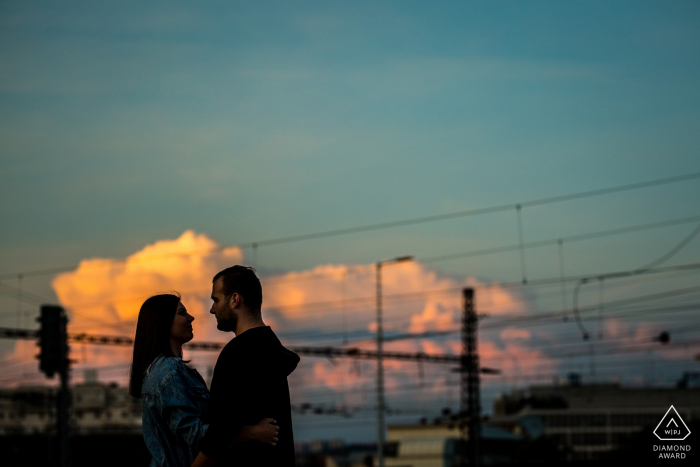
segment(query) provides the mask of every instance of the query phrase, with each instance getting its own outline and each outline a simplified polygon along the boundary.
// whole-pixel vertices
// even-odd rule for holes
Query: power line
[[[690,234],[668,252],[650,263],[635,270],[622,273],[603,275],[597,277],[601,284],[603,280],[613,278],[613,279],[643,274],[655,267],[671,258],[695,238],[700,231],[700,225],[698,225]],[[584,341],[588,339],[589,335],[580,318],[578,304],[578,296],[581,286],[587,283],[591,278],[581,278],[574,289],[573,300],[574,304],[573,309],[573,313],[575,317],[576,323],[582,333]]]
[[[335,305],[366,304],[371,304],[375,297],[373,296],[365,296],[352,299],[338,300],[331,300],[315,302],[310,302],[291,305],[267,305],[267,308],[289,310],[301,308],[308,309],[319,309],[316,313],[324,313]],[[496,283],[472,287],[476,290],[488,289],[495,286],[501,288],[513,288],[532,287],[550,285],[559,285],[563,279],[558,278],[550,278],[531,280],[530,279],[525,287],[521,281],[513,282]],[[437,289],[384,295],[382,300],[391,301],[411,297],[422,298],[431,294],[448,293],[453,293],[462,290],[462,286]],[[700,263],[687,263],[689,264],[652,269],[645,271],[644,274],[653,274],[680,271],[684,271],[700,269]],[[584,276],[571,276],[565,279],[565,282],[575,282],[590,275]],[[630,275],[628,271],[608,273],[611,275]],[[303,313],[309,316],[313,312]]]
[[[512,203],[484,208],[480,208],[449,213],[411,218],[402,220],[370,224],[354,227],[329,230],[306,234],[288,236],[265,240],[239,243],[235,245],[196,250],[185,252],[140,257],[140,261],[147,261],[171,257],[192,256],[203,256],[217,253],[229,248],[255,248],[337,236],[394,228],[494,213],[512,210],[515,206],[526,207],[532,207],[616,193],[693,180],[700,178],[700,172],[689,174],[593,190],[544,198],[518,203]],[[8,273],[0,275],[0,280],[16,278],[20,275],[24,277],[39,276],[76,269],[79,265],[66,266],[40,269],[16,273]]]
[[[679,271],[683,272],[692,271],[700,268],[700,263],[692,263],[683,265],[647,270],[645,274],[651,274],[673,272]],[[522,326],[526,321],[548,319],[560,315],[564,310],[552,312],[525,317],[519,316],[513,316],[510,321]],[[389,295],[384,298],[388,301],[398,298],[412,296],[423,297],[428,294],[433,293],[438,293],[453,292],[462,288],[448,288],[402,294],[397,294]],[[561,278],[554,278],[535,281],[531,281],[530,286],[537,286],[557,284],[561,282]],[[686,290],[663,292],[663,297],[667,297],[675,295],[679,293],[694,293],[694,288]],[[507,283],[497,284],[500,288],[519,287],[523,287],[522,282]],[[495,326],[501,326],[511,324],[507,321],[496,324],[494,323],[488,323],[482,325],[482,329],[487,329]],[[327,308],[321,311],[326,313],[332,302],[317,302],[318,305],[325,305]],[[569,277],[565,281],[578,281],[582,277]],[[491,286],[485,286],[481,287],[475,287],[476,289],[487,288]],[[612,307],[620,305],[613,301]],[[366,297],[361,300],[369,300],[373,297]],[[312,303],[305,306],[312,307],[316,304]],[[645,297],[641,300],[649,299],[651,297]],[[631,299],[633,302],[640,299]],[[624,274],[622,273],[610,273],[613,274]]]
[[[657,352],[671,349],[667,347],[650,348],[647,343],[634,343],[611,349],[605,350],[606,355],[638,353],[652,351]],[[575,353],[561,353],[559,358],[570,358],[585,357],[589,356],[589,351]],[[95,366],[86,366],[86,368],[109,369],[120,370],[114,367],[127,367],[128,363],[114,365],[93,367]],[[700,341],[682,341],[677,343],[677,346],[692,347],[700,345]],[[641,363],[629,363],[625,364],[603,365],[602,368],[615,367],[627,367],[643,364]],[[543,373],[536,374],[519,372],[517,376],[518,378],[530,376],[543,376]],[[421,384],[413,389],[429,390],[436,388],[433,386]],[[502,358],[490,358],[489,361],[502,361],[509,358],[507,355]],[[533,360],[533,358],[523,357],[519,357],[519,361],[525,360],[526,361]],[[0,379],[2,381],[16,380],[16,377]],[[446,380],[445,385],[459,384],[456,382],[452,383]],[[671,362],[674,364],[688,364],[679,360],[678,362]],[[306,385],[304,389],[312,388],[313,387]],[[25,376],[33,376],[34,374],[25,374]],[[367,389],[360,389],[366,392],[371,390]],[[399,392],[403,392],[400,388],[396,388]],[[392,390],[391,393],[396,394],[397,391]],[[357,394],[357,389],[352,392]],[[534,360],[539,360],[539,358],[534,358]],[[22,362],[28,364],[32,362]],[[547,374],[557,374],[557,372]]]
[[[291,332],[280,334],[280,336],[289,339],[320,338],[326,338],[330,339],[341,334],[337,333],[322,333],[318,330],[314,329],[295,332]],[[491,316],[489,307],[480,307],[481,316],[486,318],[498,320],[499,319],[518,319],[524,316],[520,314],[496,315]],[[388,323],[395,322],[405,323],[406,319],[406,314],[389,314],[387,321]],[[542,313],[551,313],[554,318],[565,311],[565,309],[561,309]],[[359,324],[366,325],[368,320],[362,319],[360,320],[353,320],[348,324]],[[362,335],[362,337],[354,339],[353,342],[371,337]],[[356,329],[352,332],[356,333],[361,332],[365,332],[364,327],[361,329]],[[443,331],[445,330],[432,330],[427,332]],[[556,292],[550,295],[556,295],[560,292]],[[448,290],[449,294],[455,291]],[[538,295],[538,298],[542,298],[542,295]],[[424,297],[413,297],[421,299]],[[458,329],[454,328],[455,332]]]
[[[333,300],[314,302],[284,306],[276,306],[276,308],[287,310],[301,308],[313,310],[303,314],[305,315],[320,314],[326,313],[336,305],[344,303],[371,304],[375,297],[371,296],[367,296],[343,301],[337,300]],[[558,278],[550,278],[530,280],[527,286],[524,286],[521,281],[497,283],[479,286],[471,286],[476,290],[488,289],[492,287],[497,287],[505,289],[554,285],[559,285],[563,279]],[[389,301],[393,301],[406,299],[410,297],[423,298],[432,294],[453,293],[460,291],[463,286],[446,288],[384,295],[382,300]],[[680,271],[700,270],[700,263],[689,263],[687,264],[647,270],[644,274],[656,274]],[[565,279],[566,282],[575,282],[590,275],[584,276],[571,276]],[[627,271],[608,273],[618,275],[627,274]],[[274,308],[270,304],[269,308]]]
[[[355,348],[311,347],[306,347],[292,347],[293,351],[306,355],[329,358],[340,357],[346,357],[368,359],[375,359],[378,352]],[[439,363],[459,363],[459,357],[454,355],[431,355],[420,352],[415,353],[395,352],[384,352],[385,358],[403,360],[421,361]],[[133,345],[132,337],[79,334],[69,334],[69,341],[78,343],[112,345]],[[692,287],[642,296],[629,299],[618,300],[609,304],[610,308],[636,303],[640,301],[649,301],[684,294],[700,292],[700,287]],[[20,339],[37,339],[38,331],[34,330],[7,328],[0,328],[0,337]],[[190,350],[220,350],[227,344],[216,342],[187,343],[186,348]],[[449,334],[454,331],[434,331],[427,333],[397,336],[393,340]],[[553,313],[544,313],[528,317],[518,317],[518,322],[546,319],[557,316],[559,312]],[[680,310],[697,309],[698,304],[675,307]],[[675,308],[666,306],[660,309],[669,312]],[[628,314],[636,310],[622,310]],[[503,326],[504,322],[494,323],[499,326]],[[590,306],[590,310],[595,310],[595,306]],[[489,328],[488,324],[481,328]]]
[[[480,325],[480,330],[499,329],[516,324],[521,327],[525,327],[529,324],[539,325],[560,324],[559,319],[562,314],[562,309],[557,311],[543,312],[535,315],[523,316],[509,316],[503,317],[502,321],[487,322]],[[623,316],[643,316],[663,313],[667,314],[688,311],[694,311],[700,308],[700,303],[687,304],[672,306],[667,305],[662,307],[612,311],[611,314],[616,317]],[[457,334],[461,330],[457,327],[453,327],[443,330],[433,330],[420,333],[407,333],[386,337],[384,341],[393,341],[434,337],[439,337]],[[373,337],[369,336],[347,341],[353,344],[373,341]],[[338,332],[307,337],[306,340],[313,340],[313,338],[329,338],[338,335]],[[582,311],[594,311],[596,306],[585,307]],[[683,290],[679,295],[687,294],[687,291]],[[700,293],[700,289],[689,293]],[[280,337],[291,337],[280,333]],[[641,301],[648,300],[650,297],[644,297]],[[297,338],[304,339],[304,335]],[[542,324],[541,321],[550,321]],[[616,306],[626,306],[622,304]],[[637,302],[629,302],[633,304]]]
[[[613,229],[582,234],[561,237],[554,239],[550,239],[528,242],[520,244],[509,245],[465,252],[442,255],[421,258],[417,259],[422,263],[427,264],[471,257],[482,256],[526,249],[556,245],[562,242],[576,242],[648,230],[665,227],[692,223],[700,221],[700,216],[692,216],[682,218]]]
[[[656,352],[661,352],[673,349],[670,347],[655,347],[657,348],[644,347],[647,343],[640,342],[627,344],[614,349],[606,350],[606,355],[612,355],[633,354],[651,351]],[[99,365],[97,366],[85,365],[83,368],[103,370],[111,369],[116,370],[120,370],[128,367],[129,363],[125,362],[119,364],[103,366]],[[574,353],[562,353],[559,358],[562,359],[585,357],[589,356],[588,351]],[[643,362],[634,363],[619,363],[603,364],[600,368],[617,367],[626,367],[640,365],[644,365]],[[687,346],[694,347],[700,345],[700,341],[682,341],[675,344],[678,346]],[[426,384],[411,385],[412,389],[420,389],[427,390],[434,389],[434,385]],[[508,354],[501,358],[489,358],[488,361],[493,362],[501,362],[509,359]],[[532,358],[519,356],[517,361],[526,361],[539,360],[539,358]],[[323,388],[328,386],[314,386],[304,385],[303,389]],[[350,393],[335,393],[339,395],[348,394],[356,394],[358,389],[356,388]],[[458,381],[451,382],[446,380],[447,385],[459,385]],[[675,362],[668,362],[675,364],[686,364],[688,363],[680,360]],[[31,362],[18,362],[18,364],[27,365],[32,364]],[[369,392],[373,392],[373,388],[360,389]],[[518,373],[519,377],[528,375],[528,373]],[[3,367],[7,369],[8,365]]]
[[[672,291],[662,292],[660,296],[658,294],[653,297],[648,296],[630,299],[623,301],[623,303],[614,302],[609,306],[614,307],[636,302],[640,300],[648,300],[658,298],[666,298],[679,295],[679,294],[692,293],[696,292],[695,288],[691,288]],[[688,265],[682,265],[673,267],[661,268],[657,270],[647,270],[643,272],[651,274],[653,273],[675,271],[683,271],[694,268],[697,264],[692,264]],[[524,317],[518,316],[513,318],[516,322],[516,324],[523,325],[523,321],[548,319],[554,316],[551,312],[549,315],[545,314],[540,314],[533,316]],[[483,328],[493,327],[494,324],[498,326],[509,325],[507,321],[505,322],[486,324]],[[569,278],[569,280],[578,280],[578,278]],[[612,273],[615,274],[626,274],[624,273]],[[560,278],[555,281],[561,281]],[[389,295],[387,299],[392,298]],[[323,304],[327,306],[328,302]],[[515,283],[516,285],[520,285],[519,283]],[[562,312],[554,312],[558,314]],[[397,294],[401,295],[405,294]]]
[[[395,396],[403,395],[417,391],[424,392],[429,394],[435,390],[441,390],[455,388],[460,384],[458,380],[443,380],[439,385],[415,384],[405,384],[388,390],[389,394]],[[324,401],[335,400],[339,397],[362,394],[369,395],[373,394],[373,389],[364,387],[354,387],[347,391],[339,392],[333,392],[332,394],[314,395],[315,393],[308,394],[304,389],[310,388],[306,386],[300,391],[307,397],[313,397],[316,402]],[[549,377],[556,376],[568,370],[560,369],[547,372],[539,371],[518,373],[516,378],[535,377]],[[601,364],[600,368],[606,370],[612,370],[621,368],[638,367],[643,367],[648,366],[648,362],[629,362],[625,363]],[[689,362],[681,361],[668,362],[669,365],[680,366],[686,366]],[[494,386],[498,385],[498,379],[494,379],[485,389],[495,390]],[[507,377],[508,373],[502,373],[501,377]],[[320,388],[329,388],[326,386],[312,386]]]
[[[341,334],[337,333],[323,333],[318,329],[300,331],[283,333],[279,336],[289,339],[300,339],[309,338],[316,339],[323,338],[332,339]],[[405,324],[407,316],[403,313],[395,314],[387,314],[387,324],[392,322]],[[364,318],[357,320],[353,320],[347,323],[352,325],[359,324],[363,325],[362,329],[356,329],[350,332],[355,333],[365,332],[365,326],[368,321]],[[478,307],[483,317],[491,318],[490,311],[487,305],[486,307]],[[557,295],[561,292],[553,292],[550,294],[537,294],[538,299],[552,297]],[[522,315],[494,315],[493,319],[506,318],[517,318]],[[363,335],[352,340],[355,342],[369,338],[368,336]],[[423,297],[408,297],[400,302],[418,299],[423,299]],[[689,274],[687,273],[697,274],[697,271],[680,271],[681,274]],[[560,310],[552,311],[552,313],[563,313],[567,308],[563,308]],[[658,279],[655,277],[642,278],[646,281]],[[456,291],[451,289],[441,293],[447,293],[451,294]],[[438,294],[436,293],[430,295],[433,296]],[[636,278],[637,282],[640,279]],[[434,329],[429,332],[434,332]]]
[[[647,230],[696,222],[700,221],[700,215],[681,218],[601,231],[587,233],[558,238],[478,250],[421,258],[416,261],[426,264],[457,259],[495,254],[526,248],[536,248],[553,245],[563,241],[573,242],[624,234]],[[353,299],[348,299],[291,305],[268,305],[269,308],[287,309],[320,306],[327,310],[329,304],[339,303],[343,306],[347,304],[370,302],[374,300],[373,296]],[[73,313],[77,310],[95,307],[105,304],[138,302],[144,299],[145,295],[136,296],[90,302],[75,305],[66,308]],[[0,284],[0,288],[8,290],[7,295],[13,294],[13,299],[18,296],[36,303],[45,303],[50,301],[42,297],[5,284]],[[294,281],[305,279],[316,279],[329,276],[326,274],[312,273],[294,279]],[[264,283],[272,279],[283,280],[287,276],[276,276],[278,277],[260,279]],[[183,294],[194,293],[205,293],[199,289],[184,291],[179,291]],[[619,274],[630,275],[631,271],[621,273],[609,273],[605,276],[621,275]],[[461,288],[452,288],[448,291],[456,291]],[[690,237],[683,242],[684,247]],[[581,280],[586,277],[580,277],[576,280]],[[573,281],[570,277],[566,282]],[[0,289],[0,294],[5,294]],[[101,324],[107,324],[103,320]],[[386,298],[391,300],[390,295]]]
[[[379,352],[355,348],[311,347],[289,347],[293,352],[304,355],[329,358],[340,357],[346,357],[360,359],[376,359]],[[428,354],[421,352],[414,353],[396,352],[382,352],[383,358],[387,359],[420,361],[428,363],[460,363],[460,357],[453,355],[444,355]],[[79,334],[69,334],[68,339],[72,342],[91,344],[132,346],[134,342],[133,338],[129,337]],[[0,328],[0,338],[36,339],[39,331],[8,328]],[[215,342],[186,343],[185,348],[189,350],[220,350],[227,344]]]

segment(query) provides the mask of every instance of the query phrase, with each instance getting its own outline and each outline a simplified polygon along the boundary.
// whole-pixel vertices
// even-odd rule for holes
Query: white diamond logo
[[[653,432],[659,440],[668,441],[677,441],[684,440],[689,436],[690,431],[685,423],[672,404]]]

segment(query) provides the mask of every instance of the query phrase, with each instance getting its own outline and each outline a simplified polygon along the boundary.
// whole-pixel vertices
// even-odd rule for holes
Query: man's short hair
[[[214,284],[219,278],[223,278],[222,282],[224,294],[227,300],[234,293],[238,293],[243,297],[245,305],[251,312],[260,313],[262,302],[262,286],[254,268],[238,265],[236,265],[225,269],[216,274],[213,279]]]

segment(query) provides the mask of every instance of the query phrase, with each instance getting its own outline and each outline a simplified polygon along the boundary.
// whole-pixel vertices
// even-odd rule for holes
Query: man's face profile
[[[213,302],[210,313],[215,315],[217,322],[217,329],[226,332],[235,331],[238,321],[238,317],[235,310],[231,309],[229,302],[223,291],[223,279],[221,277],[214,282],[212,290],[211,298]]]

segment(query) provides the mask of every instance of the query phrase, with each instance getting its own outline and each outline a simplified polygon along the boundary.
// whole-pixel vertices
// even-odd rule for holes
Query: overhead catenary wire
[[[525,256],[524,241],[524,233],[522,217],[522,206],[517,203],[516,207],[517,227],[519,246],[521,268],[522,280],[523,285],[527,284],[527,277]]]
[[[566,275],[565,273],[564,256],[563,246],[564,240],[560,238],[557,241],[560,276],[561,280],[561,288],[562,310],[568,310],[568,302],[566,292],[566,283],[565,279]],[[564,321],[567,321],[567,316],[566,311],[564,313]]]
[[[479,307],[481,317],[495,320],[505,318],[516,318],[522,315],[505,315],[503,314],[491,315],[492,310],[491,310],[488,305]],[[400,310],[387,314],[387,324],[400,323],[406,323],[406,315],[403,311]],[[302,338],[307,335],[318,336],[320,329],[315,329],[311,330],[285,332],[285,338]],[[657,280],[663,277],[656,275],[644,277],[638,276],[634,278],[636,282],[648,282],[652,280]],[[353,320],[347,324],[356,325],[361,325],[364,331],[368,322],[366,317],[362,318]],[[690,271],[667,272],[669,277],[678,277],[678,275],[696,274],[700,271]],[[393,301],[394,305],[417,300],[424,300],[419,296],[415,297],[409,297]],[[538,299],[552,297],[558,294],[555,290],[550,293],[538,293]],[[447,290],[439,294],[435,293],[429,296],[436,297],[444,295],[453,295],[458,289],[453,290]],[[359,332],[360,328],[355,328],[354,333]],[[359,313],[362,309],[356,308]],[[561,313],[561,309],[557,312]]]
[[[571,242],[582,241],[614,235],[618,235],[653,229],[698,222],[700,219],[700,215],[680,218],[607,230],[574,235],[560,238],[537,241],[523,244],[522,248],[537,248],[557,244],[563,241]],[[421,258],[416,260],[422,263],[427,264],[464,258],[502,253],[519,249],[518,244],[465,252]],[[101,300],[76,304],[66,308],[72,311],[97,307],[106,304],[139,302],[145,298],[145,294],[140,296],[123,297],[107,300]],[[43,297],[23,291],[9,285],[0,283],[0,294],[11,294],[15,297],[20,294],[26,300],[36,303],[45,303],[52,301]],[[328,275],[313,273],[295,274],[291,277],[297,281],[307,276],[317,279],[328,277]],[[268,308],[310,307],[315,305],[305,303],[297,305],[267,305]],[[180,291],[183,295],[191,293],[203,294],[210,292],[199,289]],[[369,272],[370,264],[363,267],[351,269],[353,274],[358,271]],[[272,277],[260,279],[265,286]],[[352,300],[342,302],[345,304],[352,305]],[[534,286],[540,284],[531,282],[527,285]],[[373,296],[361,300],[374,300]],[[286,276],[277,276],[277,279],[284,279]],[[349,271],[345,271],[345,278]],[[325,306],[329,302],[322,302]]]
[[[525,248],[524,243],[521,238],[517,247],[522,251]],[[524,266],[524,260],[523,262],[523,279],[526,279],[526,276]],[[527,248],[532,248],[536,246],[528,245]],[[440,259],[434,259],[433,262],[440,261]],[[566,281],[561,281],[562,285],[566,283]],[[563,308],[564,310],[568,307],[564,306]],[[524,280],[523,280],[524,283],[528,281]],[[399,300],[398,297],[397,300]]]
[[[409,389],[416,389],[420,390],[425,389],[414,385],[414,388],[404,388],[402,386],[389,394],[399,398],[402,395],[406,395],[410,392],[414,392]],[[551,377],[552,374],[557,374],[556,373],[534,373],[532,374],[528,373],[524,376],[528,377],[532,381]],[[429,405],[424,405],[422,406],[429,410],[430,405],[442,404],[438,401],[440,396],[436,395],[437,397],[427,399],[425,403]],[[391,408],[399,409],[404,408],[399,405],[402,402],[398,401],[395,403],[391,403]],[[446,386],[452,386],[458,384],[456,381],[452,382],[446,381]],[[485,390],[491,390],[491,392],[498,389],[495,387],[486,387]],[[371,391],[371,388],[362,388],[361,391]],[[365,405],[365,410],[370,410],[372,409]],[[310,420],[306,420],[303,422],[308,422],[312,424],[314,423]],[[318,398],[314,398],[314,400],[318,400]],[[315,414],[307,414],[312,416]],[[429,389],[436,389],[434,388],[426,388]]]
[[[328,390],[328,386],[307,386],[303,387],[303,393],[317,402],[325,402],[331,400],[336,400],[338,396],[359,395],[362,393],[366,395],[371,395],[375,389],[369,387],[355,386],[345,391],[335,391],[334,389],[332,394],[322,394],[324,388]],[[388,395],[392,395],[396,396],[414,392],[434,393],[434,391],[459,386],[459,380],[448,380],[438,380],[436,384],[428,386],[417,383],[395,386],[387,390]],[[538,370],[530,371],[518,374],[518,377],[550,377],[560,375],[568,370],[562,369],[547,371]],[[621,368],[634,367],[645,367],[649,362],[639,361],[641,362],[629,362],[600,365],[599,369],[604,370],[613,370]],[[484,388],[491,389],[498,384],[499,377],[497,376],[490,380],[485,380],[486,384]],[[669,365],[678,366],[687,366],[688,362],[682,361],[669,362]],[[313,391],[305,391],[309,388],[313,389]],[[302,393],[302,389],[295,392]]]
[[[486,331],[500,329],[514,325],[524,329],[530,326],[555,325],[559,324],[558,318],[561,314],[561,310],[543,312],[533,315],[507,316],[493,317],[494,321],[483,322],[480,326],[480,331]],[[613,310],[608,313],[613,317],[635,317],[653,315],[661,315],[668,316],[669,314],[696,310],[700,309],[700,303],[695,303],[676,305],[665,305],[661,307]],[[460,328],[456,326],[448,329],[427,331],[423,333],[405,333],[397,335],[389,335],[384,339],[388,342],[409,339],[431,338],[452,335],[460,333]],[[282,338],[291,339],[295,338],[310,340],[314,338],[324,338],[328,339],[337,335],[331,333],[312,335],[307,337],[281,334]],[[374,337],[368,336],[356,339],[348,340],[348,344],[355,344],[361,342],[372,342]],[[700,288],[690,291],[682,290],[676,296],[700,293]],[[582,310],[584,312],[597,310],[597,305],[593,305]],[[637,303],[637,301],[629,301],[615,306],[620,307]],[[665,294],[662,298],[670,298],[674,296]],[[646,301],[650,299],[648,296],[638,301]]]
[[[650,263],[635,270],[618,273],[605,274],[597,276],[600,282],[606,279],[618,279],[618,278],[644,274],[650,271],[655,267],[670,259],[682,249],[700,233],[700,224],[698,224],[695,229],[680,242],[665,254]],[[586,340],[589,338],[589,334],[582,322],[578,310],[578,295],[581,287],[590,281],[592,277],[584,277],[579,280],[574,289],[573,300],[573,312],[577,325],[581,331],[583,339]]]
[[[170,257],[189,256],[203,256],[218,253],[233,247],[244,248],[258,248],[262,246],[268,246],[366,232],[473,216],[501,212],[513,209],[517,205],[524,207],[532,207],[616,193],[693,180],[700,179],[700,172],[658,179],[581,192],[495,206],[413,218],[323,231],[313,233],[287,236],[267,240],[246,242],[234,245],[217,247],[163,255],[142,256],[139,261],[156,260]],[[0,280],[15,278],[20,274],[27,277],[55,274],[76,269],[79,265],[74,264],[67,266],[45,268],[14,273],[0,274]],[[94,265],[91,267],[107,267]]]
[[[688,272],[693,272],[700,269],[700,263],[692,263],[688,264],[647,270],[645,273],[651,275],[664,273],[679,272],[687,273]],[[425,291],[417,293],[398,294],[386,296],[385,300],[390,301],[397,297],[414,296],[418,297],[427,293],[451,293],[462,289],[460,288],[452,288],[429,291]],[[553,285],[559,282],[560,278],[546,279],[536,281],[532,281],[528,287],[539,286]],[[519,282],[503,283],[497,285],[502,288],[519,287],[524,286]],[[578,281],[581,277],[569,277],[566,281]],[[518,324],[522,325],[524,320],[520,320],[521,317],[513,317],[519,320]],[[614,274],[625,274],[625,272],[611,273]],[[534,316],[527,319],[537,319]],[[324,303],[325,306],[329,306],[329,303]],[[673,296],[674,292],[667,296]],[[488,289],[490,286],[483,286]],[[367,297],[371,300],[374,297]],[[308,307],[314,304],[307,304]]]
[[[404,387],[408,390],[420,390],[428,392],[437,388],[435,384],[431,385],[414,384],[395,387],[387,389],[389,394],[402,392]],[[599,365],[599,369],[617,368],[639,366],[644,366],[648,364],[642,360],[638,362],[610,362]],[[102,373],[104,369],[109,372],[114,371],[121,371],[126,376],[129,363],[124,363],[119,365],[97,366],[90,366],[85,368],[98,370]],[[620,355],[641,354],[648,355],[649,349],[639,346],[635,348],[630,348],[629,346],[611,354],[616,355]],[[526,377],[536,375],[543,375],[552,376],[567,370],[561,368],[545,373],[540,372],[536,373],[534,372],[519,373],[518,377]],[[584,358],[588,355],[586,351],[578,354],[570,353],[561,355],[566,359],[579,358]],[[303,387],[296,390],[303,390],[304,394],[309,389],[319,388],[319,390],[323,388],[329,389],[328,386],[303,384]],[[452,382],[448,379],[435,381],[440,386],[444,385],[459,384],[457,380]],[[357,395],[358,391],[372,392],[374,388],[369,388],[359,389],[355,386],[350,393],[345,393]],[[679,360],[667,362],[667,365],[687,365],[690,361]],[[28,377],[41,376],[40,372],[32,373],[25,372],[20,375],[25,378]],[[0,382],[4,382],[16,380],[19,375],[15,376],[5,378],[0,378]],[[695,347],[700,345],[700,341],[684,343]],[[662,352],[669,349],[665,347],[656,350]],[[491,363],[498,363],[499,359],[491,359]],[[323,399],[319,396],[314,396],[314,400],[319,400]],[[537,368],[537,364],[530,364],[531,368]],[[336,392],[335,395],[342,395],[344,392]],[[314,395],[313,390],[308,395]],[[528,361],[528,357],[521,360]],[[551,366],[551,364],[546,364],[546,366]]]
[[[344,391],[338,392],[334,389],[321,385],[311,385],[305,384],[301,387],[296,389],[292,387],[293,392],[300,392],[308,397],[313,396],[314,401],[319,402],[327,400],[336,400],[337,397],[350,394],[357,395],[361,392],[368,394],[372,393],[373,389],[369,387],[365,387],[365,382],[359,387],[355,386],[349,391]],[[435,390],[449,386],[456,386],[460,382],[447,380],[437,380],[432,385],[414,384],[396,386],[388,389],[388,394],[393,395],[404,394],[408,392],[420,391],[426,393],[434,392]],[[559,374],[565,370],[561,369],[545,372],[536,370],[532,372],[520,373],[518,377],[550,377]],[[638,362],[603,364],[598,367],[601,369],[627,368],[647,365],[642,361]],[[674,361],[667,364],[677,366],[687,365],[686,361]],[[326,390],[332,389],[333,393],[325,396],[317,391],[323,388]],[[626,352],[627,354],[645,352],[645,348]],[[104,369],[106,370],[119,370],[111,366]],[[35,373],[25,373],[24,376],[33,376]],[[8,380],[4,377],[1,381]],[[101,372],[101,368],[97,367]]]
[[[634,353],[647,352],[651,349],[642,345],[636,344],[634,345],[626,345],[608,352],[610,354],[627,354]],[[569,353],[560,354],[560,357],[569,358],[583,357],[587,356],[587,352],[580,352],[579,354]],[[689,346],[687,345],[694,346],[700,345],[700,341],[689,341],[687,342],[682,342],[678,345]],[[104,369],[117,370],[119,366],[127,367],[128,363],[106,366]],[[8,378],[0,378],[0,382],[5,382],[18,379],[15,377],[10,377]],[[28,374],[24,373],[23,378],[30,376],[34,376],[36,374]],[[669,350],[669,348],[666,347],[655,350],[660,351]],[[532,376],[529,374],[520,374],[521,377]],[[683,364],[683,361],[677,361],[672,364]],[[495,363],[499,360],[497,359],[489,359]],[[100,369],[100,366],[87,367]],[[609,365],[604,365],[600,368],[607,368]],[[626,364],[623,366],[628,367],[633,364]],[[549,373],[546,375],[556,374],[557,372]],[[310,388],[307,384],[304,388]],[[524,360],[528,360],[528,358],[524,358]],[[431,389],[429,387],[425,389]]]
[[[644,271],[644,273],[651,272],[649,271]]]
[[[612,355],[619,354],[642,353],[647,353],[650,349],[640,344],[628,344],[618,348],[610,350],[608,353]],[[117,367],[128,368],[128,363],[104,366],[88,366],[84,368],[100,369],[98,370],[107,369],[120,369]],[[589,354],[585,352],[573,353],[560,353],[559,358],[570,358],[585,357]],[[700,341],[689,341],[687,342],[682,342],[678,345],[691,346],[695,346],[700,345]],[[655,351],[662,352],[666,350],[671,350],[667,347],[656,348]],[[492,358],[488,360],[492,363],[496,363],[502,359]],[[520,359],[526,361],[531,359],[526,357]],[[307,389],[311,387],[305,384],[304,388]],[[675,363],[683,363],[681,360]],[[625,366],[629,366],[632,364],[625,364]],[[3,378],[2,380],[8,380],[7,378]],[[12,380],[14,377],[8,378]],[[601,367],[606,367],[605,365]]]
[[[111,336],[97,336],[81,334],[70,334],[71,341],[100,344],[104,344],[131,345],[132,341],[131,337]],[[187,347],[189,351],[198,349],[205,350],[214,350],[220,348],[221,344],[216,343],[217,347],[212,347],[207,343],[195,343]],[[299,347],[299,351],[303,351],[307,353],[313,350],[324,350],[324,352],[316,352],[311,355],[325,356],[325,349],[333,350],[331,348],[319,347],[310,348],[304,347]],[[368,352],[366,350],[358,349],[344,349],[352,352],[342,352],[337,356],[350,356],[364,354]],[[433,358],[433,355],[418,353],[413,355],[417,358],[428,360]],[[677,307],[680,309],[698,309],[698,303],[692,305]],[[613,307],[623,303],[636,303],[629,300],[623,300],[611,305]],[[653,298],[668,296],[668,293],[652,295]],[[667,306],[661,309],[666,311],[666,313],[674,311]],[[400,356],[396,352],[387,352],[388,356],[394,355]],[[401,353],[400,358],[409,357],[408,353]],[[34,338],[37,331],[33,330],[33,334],[27,337]],[[650,296],[640,297],[645,300],[649,300]],[[452,360],[444,360],[444,363],[450,363]],[[696,288],[695,293],[700,292],[700,288]],[[649,343],[639,343],[638,344],[649,345]],[[680,289],[684,292],[689,289]],[[626,310],[629,312],[634,310]],[[596,309],[592,306],[591,309]]]
[[[406,299],[413,297],[419,298],[438,293],[453,293],[461,291],[463,286],[413,292],[394,294],[387,294],[383,296],[383,300],[387,302]],[[304,304],[281,307],[283,309],[293,309],[300,308],[313,309],[320,308],[317,312],[308,311],[308,315],[319,313],[327,313],[329,308],[338,303],[335,301],[324,301],[322,302],[311,302]],[[653,269],[645,272],[645,274],[657,274],[680,271],[700,270],[700,263],[689,263],[689,264]],[[522,282],[511,282],[497,283],[480,286],[472,286],[476,290],[488,289],[491,287],[497,287],[505,289],[523,287]],[[559,285],[561,278],[546,278],[548,279],[531,280],[529,286]],[[359,304],[370,304],[374,297],[369,296],[352,299]],[[566,282],[577,282],[582,276],[573,276],[566,278]],[[616,272],[610,274],[624,274],[624,272]]]

